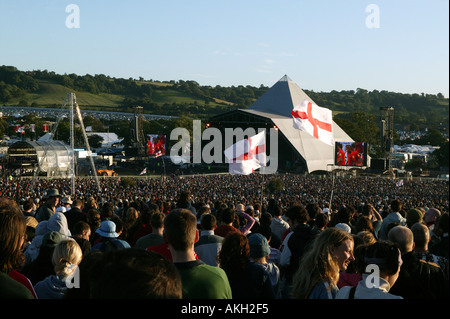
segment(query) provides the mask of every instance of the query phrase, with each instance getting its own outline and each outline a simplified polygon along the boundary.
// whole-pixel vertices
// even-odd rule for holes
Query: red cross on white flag
[[[307,132],[316,138],[329,145],[334,146],[334,136],[332,130],[332,114],[331,110],[321,107],[306,100],[302,100],[304,101],[295,107],[291,113],[293,117],[293,124],[295,128]]]
[[[255,170],[263,166],[266,166],[266,161],[265,131],[262,132],[247,139],[244,139],[234,144],[225,150],[224,153],[229,162],[229,170],[230,174],[239,174],[246,175],[251,174]]]

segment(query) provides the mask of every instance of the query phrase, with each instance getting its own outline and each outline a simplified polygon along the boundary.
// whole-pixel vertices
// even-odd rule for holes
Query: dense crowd
[[[237,299],[246,298],[277,299],[406,298],[448,298],[448,217],[449,207],[448,180],[405,180],[401,185],[392,179],[377,177],[339,177],[286,174],[268,175],[253,174],[248,176],[226,175],[173,176],[162,178],[101,178],[98,186],[93,178],[77,178],[74,195],[70,179],[3,179],[0,183],[0,298],[26,297],[43,299],[76,298],[171,298]],[[366,270],[370,264],[380,268],[375,289],[367,283],[374,275]],[[274,178],[282,179],[282,189],[270,190],[269,183]]]
[[[154,201],[165,201],[172,205],[177,201],[182,191],[189,190],[194,203],[204,203],[212,205],[219,200],[236,204],[241,202],[245,204],[259,203],[266,204],[270,198],[275,198],[283,208],[287,208],[292,201],[304,203],[316,202],[323,208],[332,198],[331,209],[336,210],[343,205],[349,205],[356,208],[366,203],[370,203],[378,209],[385,207],[394,199],[402,198],[405,211],[412,207],[435,207],[443,211],[448,211],[449,203],[448,180],[405,180],[402,186],[398,187],[395,180],[378,177],[336,177],[334,181],[331,177],[308,176],[291,174],[277,175],[265,175],[253,174],[248,176],[236,175],[200,175],[192,177],[176,176],[162,178],[135,178],[132,183],[122,183],[120,179],[102,178],[98,187],[93,178],[84,178],[76,180],[76,184],[74,198],[86,199],[92,197],[99,203],[124,201],[131,202],[137,199],[147,202]],[[30,190],[34,182],[30,179],[2,179],[0,183],[0,196],[11,198],[19,203],[26,198],[41,199],[49,188],[55,187],[63,194],[71,194],[71,179],[39,179]],[[284,185],[283,190],[271,194],[266,187],[271,178],[281,178]]]

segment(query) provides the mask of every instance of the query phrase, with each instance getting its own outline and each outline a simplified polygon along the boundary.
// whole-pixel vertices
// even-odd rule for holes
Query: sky
[[[0,65],[12,65],[23,71],[46,70],[61,74],[100,74],[120,78],[142,78],[162,81],[193,80],[202,85],[220,86],[245,85],[270,87],[286,74],[303,89],[324,92],[361,89],[409,93],[442,94],[449,98],[449,0],[367,0],[319,0],[163,0],[0,0]]]

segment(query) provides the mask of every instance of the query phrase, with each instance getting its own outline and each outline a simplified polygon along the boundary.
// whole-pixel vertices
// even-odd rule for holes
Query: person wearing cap
[[[101,221],[100,227],[96,231],[101,237],[99,242],[93,246],[91,250],[110,251],[110,250],[130,248],[132,247],[124,240],[118,239],[119,235],[116,231],[116,225],[113,221],[107,220]]]
[[[55,211],[64,213],[70,210],[73,203],[70,196],[64,196],[61,200],[61,206],[57,207]]]
[[[269,278],[269,274],[262,265],[258,265],[250,260],[250,250],[248,237],[240,232],[232,232],[224,238],[222,246],[218,259],[220,268],[224,270],[228,278],[231,288],[233,299],[273,299],[276,297]]]
[[[58,190],[53,188],[48,190],[44,197],[45,201],[45,203],[37,210],[36,215],[36,219],[40,222],[46,220],[48,220],[56,211],[56,207],[57,207],[60,200],[61,196]]]
[[[261,265],[267,272],[274,291],[275,295],[278,295],[278,292],[280,280],[280,269],[273,263],[269,263],[268,259],[271,252],[268,241],[265,236],[259,233],[254,233],[249,236],[248,239],[250,251],[250,257],[252,261],[256,264]]]

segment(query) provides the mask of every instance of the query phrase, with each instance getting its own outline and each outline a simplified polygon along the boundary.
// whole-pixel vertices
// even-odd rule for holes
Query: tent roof
[[[334,146],[330,146],[315,138],[306,132],[294,128],[291,113],[295,105],[299,104],[305,99],[316,104],[301,88],[286,75],[285,75],[264,94],[247,109],[242,109],[242,111],[265,118],[270,118],[297,151],[306,161],[308,172],[319,170],[328,170],[328,165],[334,165]],[[353,140],[333,120],[333,130],[335,141],[344,142],[353,142]]]

